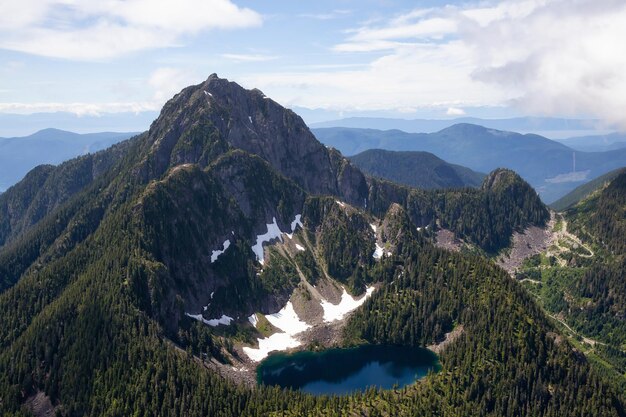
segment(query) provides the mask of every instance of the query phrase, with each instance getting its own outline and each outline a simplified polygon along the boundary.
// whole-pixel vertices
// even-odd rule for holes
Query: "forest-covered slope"
[[[556,224],[555,229],[557,239],[547,253],[529,259],[518,276],[524,281],[530,291],[538,296],[547,311],[570,326],[566,330],[589,356],[590,360],[622,390],[626,389],[626,282],[624,278],[626,271],[626,247],[624,243],[625,229],[624,212],[626,205],[626,174],[621,172],[605,188],[599,189],[566,211]]]
[[[620,174],[624,172],[624,168],[619,168],[592,180],[576,188],[569,193],[553,203],[550,204],[550,207],[557,211],[563,211],[573,206],[593,193],[601,189],[609,183]]]
[[[447,163],[431,153],[425,152],[399,152],[371,149],[350,157],[351,161],[364,172],[370,175],[413,187],[427,189],[479,187],[485,175],[461,166]]]
[[[530,297],[500,269],[479,256],[449,253],[432,247],[427,234],[416,229],[426,224],[446,226],[487,250],[507,245],[512,231],[547,221],[547,211],[530,186],[509,170],[491,172],[479,190],[433,191],[417,190],[366,177],[338,153],[329,150],[316,141],[299,117],[256,91],[211,76],[205,83],[185,89],[171,100],[148,132],[102,154],[111,166],[72,188],[61,181],[45,182],[57,174],[82,176],[81,159],[45,169],[3,194],[4,243],[0,248],[0,410],[7,415],[25,415],[34,396],[44,397],[59,415],[162,416],[222,415],[227,416],[296,415],[585,415],[624,416],[624,395],[595,373],[581,354],[562,338]],[[259,331],[246,320],[249,313],[274,313],[297,293],[316,295],[310,285],[317,280],[360,294],[368,286],[377,287],[370,299],[348,321],[341,343],[392,343],[415,345],[439,342],[459,324],[465,330],[442,353],[443,371],[401,391],[375,391],[338,398],[318,397],[267,387],[254,389],[236,384],[203,365],[214,359],[227,368],[241,359],[240,346],[253,343]],[[232,326],[210,327],[190,318],[198,312],[203,320],[225,313],[233,317]],[[35,204],[40,194],[72,189],[49,206]],[[38,221],[12,208],[45,207]],[[372,256],[380,244],[384,250],[379,257]],[[310,322],[320,319],[311,311]]]

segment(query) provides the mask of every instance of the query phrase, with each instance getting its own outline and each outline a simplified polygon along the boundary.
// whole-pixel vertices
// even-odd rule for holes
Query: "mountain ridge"
[[[554,210],[560,211],[564,211],[572,207],[598,190],[609,183],[615,178],[623,172],[626,168],[618,168],[592,180],[576,188],[561,198],[550,205]]]
[[[455,124],[462,123],[476,124],[494,129],[527,133],[534,133],[551,137],[555,134],[559,137],[581,136],[585,134],[593,135],[600,129],[607,129],[601,121],[590,119],[567,119],[543,117],[516,117],[496,119],[491,119],[475,117],[408,119],[378,117],[352,117],[348,118],[310,123],[312,129],[337,127],[388,130],[396,129],[411,133],[433,133]]]
[[[0,138],[0,191],[4,191],[11,186],[17,183],[27,173],[38,165],[47,164],[56,165],[75,157],[89,153],[94,153],[137,134],[135,133],[102,132],[96,133],[79,134],[59,129],[47,128],[25,137]]]
[[[358,167],[366,173],[370,175],[387,179],[402,184],[418,188],[430,189],[437,188],[461,188],[466,186],[479,187],[485,174],[475,172],[463,166],[448,163],[432,154],[427,152],[413,151],[398,152],[372,149],[348,158]]]
[[[423,151],[430,152],[451,163],[459,164],[480,172],[488,172],[500,166],[504,166],[518,172],[537,189],[544,200],[548,203],[557,199],[584,182],[586,178],[593,178],[626,164],[626,149],[600,153],[588,153],[573,150],[562,144],[534,134],[523,135],[518,133],[501,131],[474,125],[458,124],[435,133],[423,134],[413,134],[396,130],[388,131],[342,128],[314,129],[314,134],[325,144],[336,148],[346,155],[351,155],[369,149],[382,149],[398,151]]]
[[[8,281],[0,291],[0,410],[16,415],[32,396],[44,395],[61,415],[205,415],[332,414],[341,409],[354,414],[393,413],[388,407],[410,414],[425,414],[447,409],[453,414],[533,415],[543,410],[549,415],[579,414],[590,407],[605,415],[622,416],[624,400],[556,332],[534,302],[506,273],[479,255],[446,252],[429,244],[427,231],[417,232],[419,226],[440,224],[491,250],[509,242],[512,230],[546,223],[548,212],[530,186],[511,170],[493,170],[480,189],[424,191],[365,176],[340,154],[319,144],[297,117],[254,92],[212,76],[207,82],[185,89],[169,102],[149,131],[103,152],[113,165],[60,196],[39,221],[14,231],[0,250],[2,282]],[[211,366],[237,373],[248,365],[240,346],[256,349],[268,336],[249,321],[248,313],[270,314],[282,307],[291,290],[294,312],[314,301],[318,321],[323,307],[316,296],[338,301],[348,286],[355,294],[376,285],[358,313],[346,318],[342,343],[396,343],[414,345],[439,341],[460,322],[465,332],[440,356],[445,370],[401,392],[370,392],[343,398],[314,397],[264,386],[249,390],[221,377]],[[29,177],[0,197],[15,224],[29,219],[8,202],[16,198],[24,206],[33,205],[47,177],[59,172],[79,174],[84,159],[79,158]],[[213,326],[199,322],[230,314],[233,324]],[[297,155],[286,155],[276,148],[293,139]],[[65,186],[56,180],[44,186],[47,195]],[[313,156],[317,166],[298,165],[304,156]],[[580,396],[585,401],[561,401]],[[262,143],[271,146],[255,153]],[[318,279],[316,288],[308,280]]]

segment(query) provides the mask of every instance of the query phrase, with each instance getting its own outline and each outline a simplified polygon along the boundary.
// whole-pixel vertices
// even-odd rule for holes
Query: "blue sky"
[[[22,0],[18,2],[3,1],[0,10],[0,113],[67,111],[79,114],[158,110],[166,100],[186,85],[200,82],[213,72],[250,88],[257,87],[283,104],[301,111],[311,120],[356,115],[445,118],[462,116],[501,117],[524,115],[598,118],[612,125],[626,126],[623,110],[626,106],[626,24],[626,2],[618,0],[404,1],[384,0],[292,1],[192,0]]]

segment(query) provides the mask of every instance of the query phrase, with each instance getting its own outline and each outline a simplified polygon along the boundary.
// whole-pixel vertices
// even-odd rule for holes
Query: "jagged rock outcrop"
[[[165,105],[158,119],[151,126],[144,146],[145,158],[136,172],[146,181],[162,175],[169,167],[185,163],[196,163],[204,167],[221,154],[231,149],[240,149],[259,156],[267,161],[277,171],[296,182],[308,192],[314,194],[335,195],[352,204],[363,206],[367,197],[367,188],[364,175],[337,152],[329,150],[317,141],[304,122],[298,115],[265,96],[259,89],[247,90],[237,84],[212,74],[205,82],[184,89]]]

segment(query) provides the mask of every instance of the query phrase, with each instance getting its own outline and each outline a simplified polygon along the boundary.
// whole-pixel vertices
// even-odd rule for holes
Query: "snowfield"
[[[346,315],[362,305],[373,292],[375,288],[373,286],[367,288],[365,294],[359,299],[353,298],[344,288],[340,303],[336,305],[331,303],[326,300],[322,300],[321,305],[324,311],[324,315],[323,318],[326,323],[338,320],[343,319]]]
[[[259,362],[268,356],[271,351],[281,351],[300,346],[301,342],[297,340],[295,336],[312,327],[299,319],[290,300],[284,308],[277,313],[265,316],[271,324],[282,331],[274,334],[266,338],[258,339],[259,348],[244,347],[243,350],[250,359],[256,362]],[[372,286],[367,289],[365,294],[361,298],[356,299],[349,295],[344,287],[340,303],[336,305],[326,300],[321,300],[321,305],[324,311],[323,320],[327,323],[342,319],[348,314],[363,304],[371,295],[376,288]],[[256,315],[252,315],[248,319],[255,327],[258,322]]]
[[[266,338],[258,339],[259,348],[244,347],[243,350],[250,359],[256,362],[261,361],[273,351],[280,351],[299,346],[301,343],[294,336],[312,327],[299,319],[290,300],[283,309],[276,313],[266,316],[267,320],[274,326],[282,331],[274,334]]]

